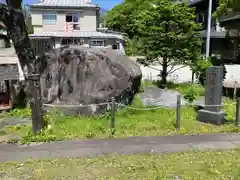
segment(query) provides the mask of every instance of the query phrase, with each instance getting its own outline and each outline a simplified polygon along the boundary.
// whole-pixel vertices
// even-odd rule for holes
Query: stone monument
[[[66,114],[75,116],[80,114],[83,115],[90,115],[103,113],[107,111],[107,106],[106,102],[111,102],[113,96],[115,99],[116,103],[121,103],[126,105],[132,102],[134,96],[138,91],[141,83],[142,73],[140,67],[136,62],[129,60],[127,56],[120,52],[105,48],[87,47],[79,45],[64,46],[66,47],[57,48],[50,52],[44,54],[37,59],[37,65],[39,63],[41,78],[42,99],[45,107],[54,107],[59,108]],[[26,88],[26,92],[32,91],[30,87]],[[99,103],[103,105],[93,105]]]
[[[199,110],[198,113],[197,117],[199,121],[204,122],[210,123],[218,125],[223,124],[225,119],[225,112],[221,109],[222,97],[222,91],[223,71],[223,67],[221,66],[212,66],[207,69],[206,73],[205,92],[205,105],[203,105],[204,109]]]

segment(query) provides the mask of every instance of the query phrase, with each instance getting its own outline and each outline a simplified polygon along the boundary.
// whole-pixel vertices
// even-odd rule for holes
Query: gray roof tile
[[[223,15],[220,19],[220,22],[224,22],[234,20],[239,20],[240,18],[240,13],[239,12],[237,13],[229,13],[228,15],[224,16]]]
[[[37,37],[81,37],[98,38],[114,38],[124,40],[123,35],[122,35],[118,33],[111,33],[95,31],[77,31],[73,32],[43,32],[36,34],[31,34],[28,36],[32,38]]]
[[[32,7],[46,6],[53,7],[97,7],[97,5],[91,3],[91,1],[87,0],[43,0],[40,2],[32,5]]]
[[[205,1],[203,0],[189,0],[188,3],[189,1],[189,5],[195,5],[199,3]]]
[[[227,31],[216,31],[215,29],[211,29],[211,38],[225,38],[227,33]],[[200,32],[198,32],[200,33],[196,36],[206,38],[207,36],[207,30],[204,30]]]

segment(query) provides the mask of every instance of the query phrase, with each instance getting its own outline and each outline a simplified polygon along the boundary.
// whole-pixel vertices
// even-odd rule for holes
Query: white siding
[[[96,11],[92,10],[83,10],[85,11],[81,14],[80,19],[80,24],[81,30],[86,31],[96,31],[97,27],[96,24],[97,26],[97,22]]]
[[[43,29],[42,30],[42,26],[33,26],[34,33],[41,33]]]
[[[57,13],[57,21],[55,25],[49,25],[43,24],[42,16],[42,12],[44,11],[36,11],[32,10],[32,22],[34,29],[34,33],[45,32],[64,32],[65,30],[65,16],[68,10],[64,11],[56,11]],[[74,13],[80,13],[80,31],[96,31],[97,27],[97,20],[96,13],[96,9],[83,9],[85,10],[78,9],[80,10],[72,11]],[[41,26],[42,24],[42,29],[40,28]]]
[[[40,11],[33,11],[31,12],[32,22],[33,27],[35,25],[39,25],[37,26],[42,25],[42,12]]]

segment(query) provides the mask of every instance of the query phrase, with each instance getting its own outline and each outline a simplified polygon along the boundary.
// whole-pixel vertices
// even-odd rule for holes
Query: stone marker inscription
[[[223,71],[223,67],[221,66],[212,66],[207,69],[206,74],[205,93],[205,102],[204,109],[199,110],[198,113],[198,119],[203,122],[207,122],[215,124],[222,124],[224,121],[225,112],[221,110],[222,96],[222,91]]]
[[[205,109],[211,110],[212,111],[217,112],[221,111],[221,107],[222,91],[223,71],[223,67],[221,66],[211,66],[213,67],[209,67],[206,72],[206,76],[205,93]]]
[[[215,83],[214,78],[216,78],[216,74],[215,73],[211,73],[210,76],[210,98],[209,98],[212,103],[213,101],[214,89]]]

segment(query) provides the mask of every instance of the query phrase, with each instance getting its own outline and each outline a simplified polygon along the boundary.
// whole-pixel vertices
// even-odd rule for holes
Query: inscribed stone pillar
[[[205,109],[212,111],[217,112],[221,111],[221,107],[222,95],[222,90],[223,72],[223,67],[221,66],[213,66],[208,68],[206,74],[205,93]]]
[[[198,113],[198,119],[203,122],[206,122],[216,124],[221,124],[224,122],[225,112],[221,110],[222,96],[222,91],[223,71],[223,67],[221,66],[212,66],[207,69],[206,73],[205,92],[205,102],[204,109],[199,110]]]

